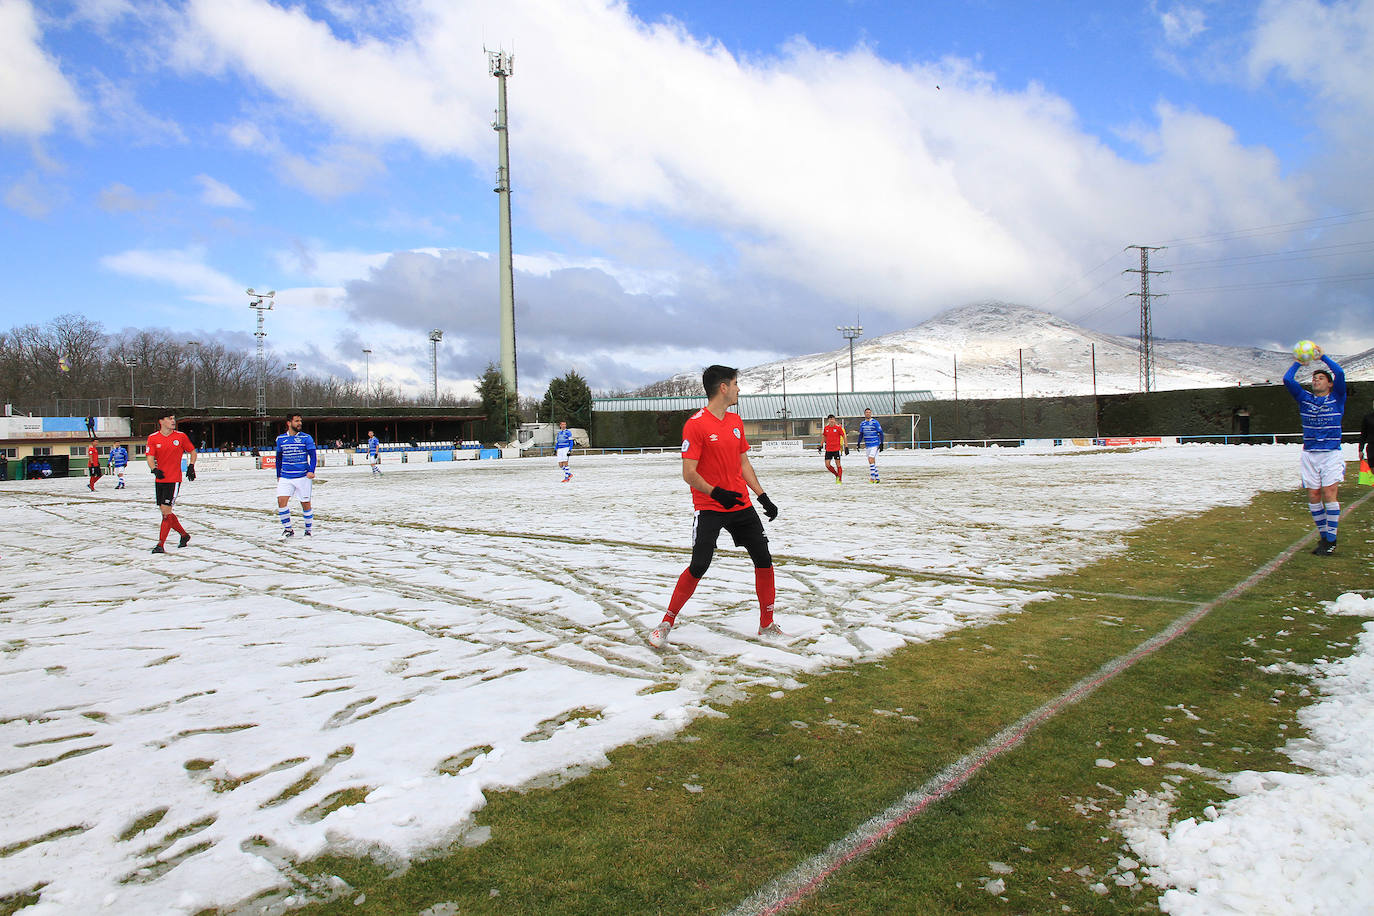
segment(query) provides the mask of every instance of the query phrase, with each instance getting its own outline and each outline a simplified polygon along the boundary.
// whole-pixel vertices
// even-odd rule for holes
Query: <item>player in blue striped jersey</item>
[[[575,443],[573,433],[568,429],[566,421],[560,421],[559,428],[554,445],[559,466],[563,472],[562,482],[569,482],[572,478],[572,473],[569,466],[569,454]]]
[[[312,490],[317,462],[316,446],[312,436],[301,431],[303,423],[301,415],[292,413],[287,420],[285,433],[277,437],[275,453],[276,459],[278,517],[283,527],[282,537],[294,537],[289,506],[290,499],[295,496],[301,504],[305,536],[311,536],[313,523]]]
[[[117,483],[115,489],[121,489],[126,487],[125,470],[128,464],[128,450],[122,443],[118,443],[111,448],[108,457],[108,465],[111,471],[117,475]]]
[[[881,425],[878,420],[874,419],[871,408],[867,408],[864,412],[864,418],[859,425],[858,436],[858,445],[865,449],[870,468],[870,482],[879,483],[879,474],[876,464],[877,455],[884,449],[884,435]]]
[[[369,437],[367,445],[367,452],[371,469],[371,473],[375,476],[381,476],[380,463],[380,444],[373,430],[369,430]]]
[[[1302,484],[1308,489],[1310,510],[1320,536],[1314,553],[1323,556],[1333,553],[1336,545],[1340,508],[1337,496],[1338,486],[1344,479],[1345,465],[1341,452],[1343,417],[1347,395],[1345,375],[1341,367],[1317,346],[1315,354],[1326,367],[1314,369],[1311,380],[1312,392],[1306,390],[1295,380],[1300,363],[1295,361],[1283,377],[1283,383],[1298,403],[1303,432],[1303,447],[1301,463]]]

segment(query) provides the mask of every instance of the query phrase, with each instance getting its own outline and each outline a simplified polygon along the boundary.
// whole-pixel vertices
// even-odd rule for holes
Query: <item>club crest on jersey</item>
[[[741,435],[740,429],[737,427],[733,428],[732,427],[732,431],[735,437],[735,438],[739,439]]]
[[[682,443],[681,449],[683,453],[687,452],[690,448],[690,444],[689,440],[684,439]]]

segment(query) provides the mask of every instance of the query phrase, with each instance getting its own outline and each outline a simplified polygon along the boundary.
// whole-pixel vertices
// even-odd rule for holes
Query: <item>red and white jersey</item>
[[[93,443],[87,448],[88,466],[95,467],[99,467],[99,451],[97,445]]]
[[[827,451],[840,451],[844,449],[846,438],[846,434],[843,427],[835,424],[825,425],[823,430],[824,448]]]
[[[150,435],[147,440],[147,454],[153,457],[155,466],[164,471],[164,475],[160,480],[165,483],[182,482],[182,455],[195,453],[194,447],[184,433],[175,431],[168,435],[164,435],[159,431]]]
[[[750,449],[745,438],[742,419],[737,413],[728,412],[719,420],[704,407],[686,421],[683,431],[682,455],[684,459],[697,460],[697,472],[713,487],[719,486],[742,494],[744,499],[732,509],[727,509],[707,494],[692,489],[693,507],[698,510],[735,511],[750,507],[749,489],[744,480],[741,467],[741,456]]]

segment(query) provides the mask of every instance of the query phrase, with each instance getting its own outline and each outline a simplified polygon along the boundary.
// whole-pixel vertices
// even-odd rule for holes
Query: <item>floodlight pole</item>
[[[125,366],[129,369],[130,383],[130,402],[131,408],[135,403],[134,370],[139,364],[138,359],[131,357],[125,357],[123,361]]]
[[[435,329],[430,332],[429,337],[432,351],[431,358],[432,379],[433,387],[433,405],[437,407],[439,403],[438,388],[437,363],[437,347],[443,336],[443,331],[439,329]]]
[[[246,293],[250,298],[250,308],[257,311],[257,329],[254,335],[257,339],[258,388],[255,415],[260,418],[265,418],[267,414],[265,380],[265,352],[264,341],[266,334],[264,327],[265,312],[273,309],[274,290],[264,294],[257,294],[253,288],[247,288]],[[259,447],[265,447],[267,433],[265,419],[258,423],[257,438]]]
[[[188,340],[187,346],[194,348],[193,352],[195,355],[192,359],[191,367],[192,371],[193,395],[193,410],[198,409],[197,403],[196,382],[196,363],[198,360],[199,349],[202,342],[195,340]]]
[[[364,406],[370,406],[370,356],[373,351],[369,348],[363,348],[362,352],[365,358],[365,375]]]
[[[291,408],[295,409],[295,374],[298,369],[298,365],[293,362],[286,364],[286,369],[291,373],[290,378],[290,404]]]
[[[850,356],[851,393],[855,392],[854,361],[854,340],[862,335],[863,327],[857,324],[853,326],[837,326],[836,330],[840,331],[849,342]]]
[[[498,79],[498,105],[492,125],[498,136],[498,167],[494,191],[499,195],[499,269],[501,369],[507,392],[515,395],[518,405],[518,386],[511,230],[511,192],[506,80],[513,72],[513,54],[488,50],[489,73]]]

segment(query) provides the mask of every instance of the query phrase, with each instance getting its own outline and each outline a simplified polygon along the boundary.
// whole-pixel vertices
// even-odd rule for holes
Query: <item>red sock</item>
[[[166,517],[170,524],[170,526],[180,534],[186,537],[187,533],[180,523],[175,513],[169,513]]]
[[[775,602],[775,588],[774,571],[771,566],[766,568],[755,568],[756,590],[760,607],[760,627],[765,628],[773,623],[773,606]]]
[[[838,467],[836,475],[837,477],[842,479],[843,471],[843,467]]]
[[[164,545],[172,525],[172,517],[169,515],[164,515],[161,520],[159,538],[159,547]]]
[[[677,582],[669,603],[668,609],[663,618],[673,624],[678,613],[695,591],[700,579],[691,575],[690,570],[684,570],[680,576]]]

